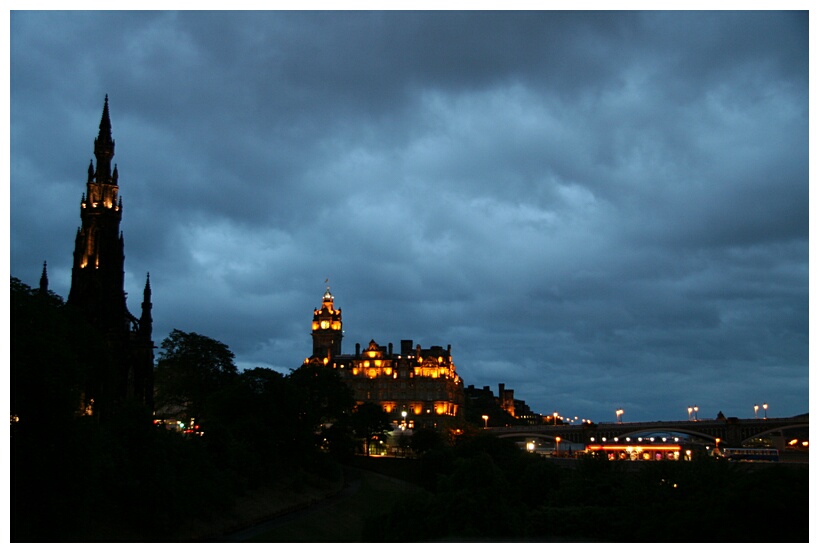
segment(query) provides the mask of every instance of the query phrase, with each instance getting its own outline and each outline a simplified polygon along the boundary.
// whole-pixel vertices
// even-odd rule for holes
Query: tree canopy
[[[238,377],[238,370],[234,362],[234,355],[225,343],[196,333],[189,333],[175,329],[162,342],[155,371],[156,397],[156,404],[159,410],[171,411],[181,409],[188,417],[198,419],[205,415],[205,408],[208,397],[233,382]]]
[[[357,437],[365,440],[367,456],[370,452],[370,444],[374,438],[382,439],[384,432],[392,430],[391,417],[380,406],[371,402],[366,402],[357,406],[351,418],[351,423]]]

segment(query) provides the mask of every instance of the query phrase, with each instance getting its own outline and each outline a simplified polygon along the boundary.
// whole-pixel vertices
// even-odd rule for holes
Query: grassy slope
[[[246,541],[255,542],[278,543],[308,543],[312,542],[325,543],[356,542],[369,541],[362,535],[366,517],[373,513],[385,512],[409,493],[417,492],[418,488],[408,483],[367,471],[360,471],[360,484],[354,493],[344,496],[338,501],[310,509],[294,520],[288,520]]]

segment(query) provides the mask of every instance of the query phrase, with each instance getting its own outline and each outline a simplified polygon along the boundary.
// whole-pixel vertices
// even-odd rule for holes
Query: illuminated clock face
[[[321,321],[320,325],[322,329],[328,329],[330,325],[330,322],[326,320],[322,320],[324,321]]]

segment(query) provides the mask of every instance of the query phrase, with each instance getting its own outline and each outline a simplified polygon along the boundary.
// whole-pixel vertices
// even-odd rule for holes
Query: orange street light
[[[488,415],[482,415],[482,417],[483,421],[484,419],[485,429],[487,428],[488,420]]]

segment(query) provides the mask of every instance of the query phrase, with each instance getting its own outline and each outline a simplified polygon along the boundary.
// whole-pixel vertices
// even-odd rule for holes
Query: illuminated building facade
[[[386,412],[392,414],[395,425],[405,425],[409,428],[448,426],[450,422],[460,421],[464,402],[463,382],[457,374],[450,347],[433,346],[425,349],[409,340],[401,340],[399,351],[394,351],[392,342],[383,347],[373,340],[362,350],[361,345],[356,343],[355,354],[342,354],[341,349],[343,334],[341,310],[334,307],[334,299],[328,287],[322,298],[322,308],[315,309],[312,323],[313,355],[305,360],[305,364],[320,364],[329,366],[337,370],[345,383],[350,387],[358,404],[370,402],[380,405]]]
[[[67,304],[77,310],[105,337],[115,354],[107,374],[95,376],[86,388],[83,410],[88,413],[112,410],[124,402],[135,402],[153,409],[153,353],[150,278],[146,277],[140,318],[135,317],[128,311],[124,286],[124,242],[120,227],[123,210],[122,200],[119,196],[118,169],[110,163],[114,155],[115,143],[112,137],[108,101],[106,95],[98,135],[94,142],[95,168],[93,160],[89,166],[86,190],[81,199],[81,225],[76,234],[71,285]]]

